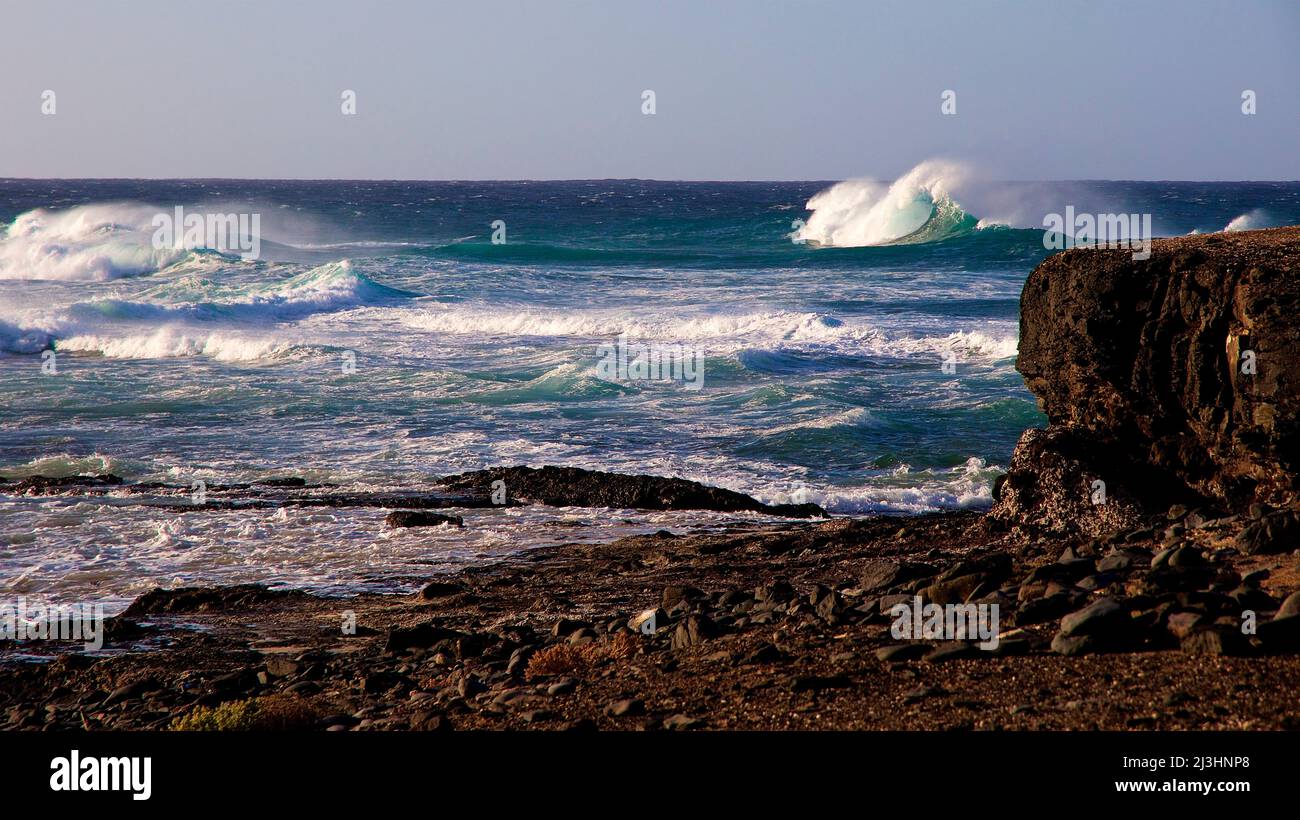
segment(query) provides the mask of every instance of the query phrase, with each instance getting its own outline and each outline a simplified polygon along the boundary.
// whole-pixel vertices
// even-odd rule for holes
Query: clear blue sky
[[[646,177],[664,179],[790,179],[893,178],[927,157],[953,157],[1007,179],[1299,179],[1300,175],[1300,1],[1064,2],[691,0],[389,2],[183,1],[84,2],[14,3],[4,11],[0,59],[0,177],[216,177],[478,179]],[[341,115],[342,90],[357,92],[357,116]],[[957,116],[939,113],[944,89],[957,92]],[[1257,115],[1240,113],[1243,89],[1257,92]],[[658,95],[655,116],[640,113],[644,88]],[[56,115],[41,115],[41,93],[56,92]]]

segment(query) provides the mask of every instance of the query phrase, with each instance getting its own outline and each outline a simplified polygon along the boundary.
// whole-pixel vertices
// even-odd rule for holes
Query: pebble
[[[604,709],[604,713],[608,716],[613,717],[637,716],[645,714],[645,705],[643,701],[639,699],[623,699],[610,702]]]

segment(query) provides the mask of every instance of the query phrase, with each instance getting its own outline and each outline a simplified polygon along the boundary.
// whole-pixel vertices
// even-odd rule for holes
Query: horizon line
[[[813,179],[715,179],[626,177],[554,178],[469,178],[451,179],[384,177],[275,177],[171,176],[149,177],[116,176],[56,177],[20,177],[0,176],[0,182],[367,182],[390,183],[550,183],[589,182],[633,182],[719,184],[797,184],[808,183],[831,184],[853,180],[862,180],[876,182],[894,182],[903,177],[889,179],[862,175],[839,178]],[[1300,179],[1184,179],[1162,178],[1061,178],[1057,179],[995,179],[990,182],[1022,184],[1049,183],[1145,182],[1158,183],[1300,183]]]

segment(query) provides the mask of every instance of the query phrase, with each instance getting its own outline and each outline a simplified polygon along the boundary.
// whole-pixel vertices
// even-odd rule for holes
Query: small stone
[[[758,587],[754,591],[754,598],[759,601],[766,601],[781,602],[788,601],[796,597],[796,593],[792,585],[785,581],[775,581]]]
[[[1290,615],[1257,624],[1257,636],[1266,651],[1273,652],[1277,651],[1288,652],[1300,650],[1300,615]]]
[[[924,656],[930,652],[933,647],[924,643],[904,643],[880,648],[875,651],[876,657],[883,662],[897,662],[917,659]]]
[[[529,661],[534,653],[534,647],[528,646],[524,646],[513,650],[508,661],[505,672],[512,677],[522,676],[525,672]]]
[[[581,628],[571,633],[568,638],[568,643],[572,645],[579,645],[592,643],[599,639],[599,635],[595,630],[590,628]]]
[[[566,638],[576,631],[583,629],[589,629],[592,625],[586,621],[564,618],[562,618],[553,625],[551,632],[552,636],[559,638]]]
[[[903,698],[906,703],[913,703],[933,697],[943,696],[949,694],[947,690],[937,686],[928,686],[922,685],[905,693]]]
[[[1204,623],[1205,618],[1202,613],[1192,612],[1177,612],[1168,617],[1166,625],[1169,632],[1181,641],[1193,634],[1196,629]]]
[[[833,675],[829,676],[815,675],[801,675],[790,678],[789,687],[792,692],[819,691],[828,689],[845,688],[853,686],[851,681],[846,675]]]
[[[424,600],[434,600],[447,597],[461,593],[465,590],[463,585],[451,582],[433,581],[425,585],[419,593],[419,597]]]
[[[673,649],[681,649],[696,645],[718,636],[720,631],[716,624],[709,618],[703,615],[691,615],[683,623],[679,624],[673,635],[671,644]]]
[[[1083,609],[1065,616],[1061,621],[1060,632],[1064,636],[1112,634],[1130,624],[1131,620],[1126,610],[1112,598],[1107,597],[1100,599]]]
[[[771,643],[765,642],[756,648],[743,658],[741,663],[746,665],[757,664],[766,664],[779,662],[786,657],[784,653]]]
[[[564,678],[551,684],[546,690],[548,695],[555,696],[567,695],[573,692],[576,687],[576,681],[572,678]]]
[[[645,712],[645,706],[644,702],[638,699],[623,699],[611,702],[605,706],[604,712],[607,716],[614,717],[626,717],[643,715]]]
[[[924,657],[925,662],[935,664],[954,660],[977,658],[981,651],[971,644],[958,641],[952,641],[941,644]]]
[[[471,674],[461,677],[456,684],[456,690],[462,698],[469,698],[476,694],[487,691],[487,686],[477,677]]]
[[[1182,640],[1180,645],[1183,652],[1191,654],[1204,654],[1238,656],[1248,654],[1251,647],[1240,631],[1227,629],[1203,629],[1194,632]]]
[[[629,618],[626,626],[633,631],[649,635],[654,633],[667,622],[667,616],[662,608],[654,608],[645,610]]]
[[[685,731],[701,727],[704,723],[699,720],[683,714],[676,714],[665,719],[662,725],[665,730],[678,731]]]
[[[922,589],[919,593],[923,600],[940,605],[963,603],[969,599],[988,577],[982,573],[973,573],[934,583]]]
[[[690,602],[703,597],[704,593],[699,589],[689,586],[668,586],[662,591],[660,608],[666,611],[670,611],[681,602]]]
[[[1275,619],[1289,617],[1289,616],[1300,615],[1300,591],[1291,594],[1283,601],[1275,616]]]
[[[552,712],[545,710],[530,710],[521,713],[520,718],[526,723],[534,723],[546,721],[553,719],[554,715]]]
[[[831,590],[816,604],[815,611],[818,617],[829,624],[836,624],[839,620],[839,615],[843,608],[842,600],[838,592]]]

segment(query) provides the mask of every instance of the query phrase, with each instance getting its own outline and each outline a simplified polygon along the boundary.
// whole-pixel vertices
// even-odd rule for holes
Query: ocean
[[[908,514],[986,506],[1022,430],[1046,423],[1015,369],[1019,292],[1029,271],[1048,254],[1042,224],[1047,213],[1150,214],[1156,236],[1300,223],[1299,183],[1122,182],[996,183],[953,164],[931,161],[895,182],[667,182],[628,180],[536,182],[0,180],[0,465],[0,477],[112,472],[132,481],[224,483],[294,475],[356,489],[421,488],[436,476],[493,466],[551,464],[688,478],[778,503],[811,500],[837,515]],[[123,604],[151,587],[256,581],[326,592],[407,591],[430,574],[540,546],[666,529],[687,532],[764,520],[761,515],[546,508],[466,510],[464,529],[387,530],[377,508],[169,512],[141,505],[139,496],[17,498],[0,487],[0,593]],[[155,218],[178,207],[197,214],[257,214],[261,231],[257,259],[210,247],[154,247]],[[699,363],[694,379],[610,379],[601,362],[618,345],[644,346]]]

